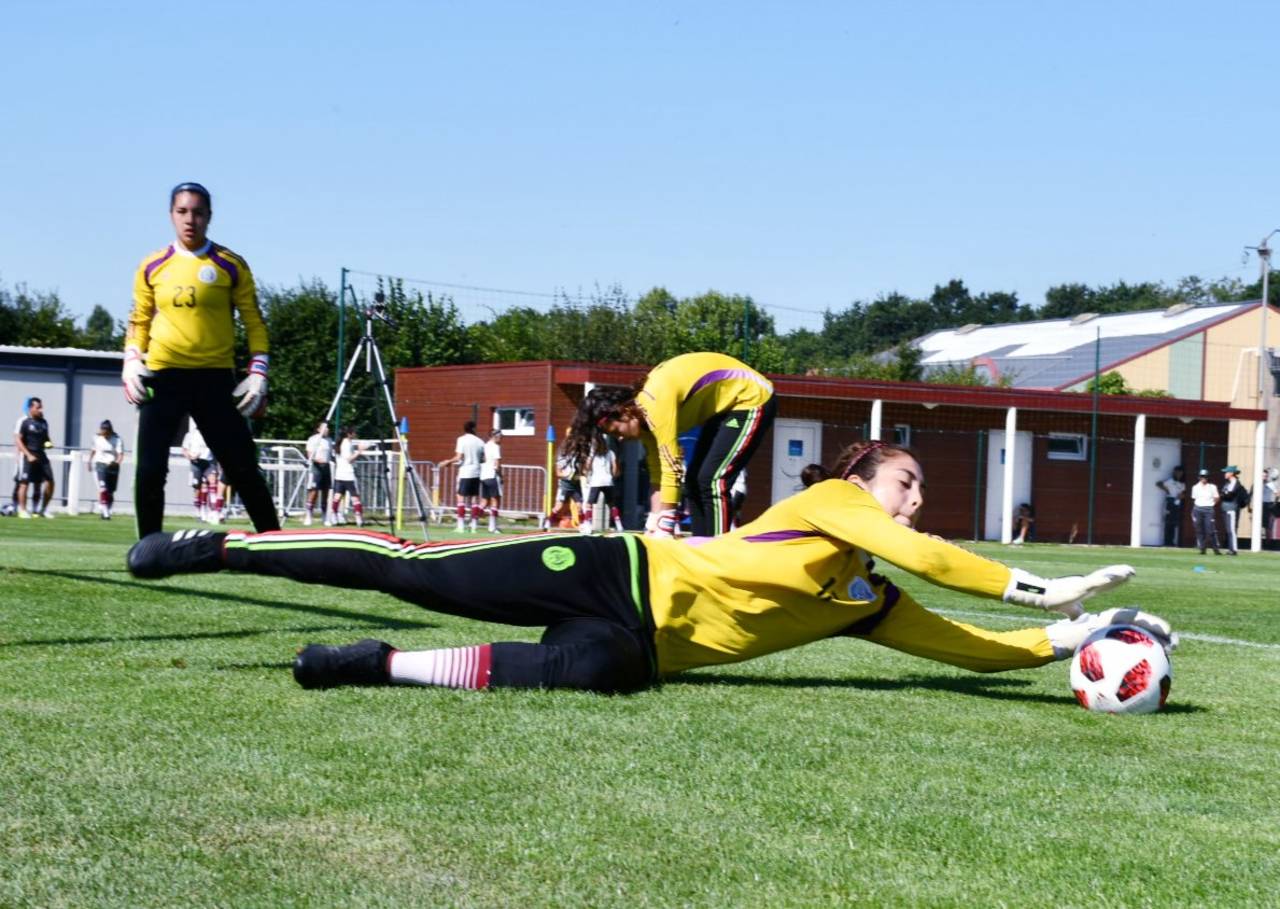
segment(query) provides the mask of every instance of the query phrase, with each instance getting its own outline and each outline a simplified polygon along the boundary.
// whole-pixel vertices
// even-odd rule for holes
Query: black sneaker
[[[390,683],[389,658],[396,650],[388,643],[372,639],[366,639],[346,646],[311,644],[298,652],[293,664],[293,674],[296,682],[304,688],[312,689],[351,685],[378,685]]]
[[[130,548],[127,558],[127,565],[134,577],[145,579],[157,579],[180,573],[198,573],[219,571],[223,568],[223,544],[226,534],[203,530],[186,530],[171,534],[159,532],[149,534]]]

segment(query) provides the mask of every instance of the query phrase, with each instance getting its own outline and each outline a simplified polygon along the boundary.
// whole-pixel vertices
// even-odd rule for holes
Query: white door
[[[993,429],[988,432],[987,481],[984,540],[1001,540],[1004,466],[1006,458],[1005,431]],[[1015,512],[1020,504],[1026,502],[1035,505],[1031,495],[1033,436],[1030,432],[1017,431],[1015,435],[1015,454],[1013,492],[1011,511]]]
[[[1165,494],[1154,484],[1171,476],[1173,467],[1181,464],[1181,440],[1162,438],[1146,438],[1145,443],[1145,455],[1142,476],[1139,483],[1141,501],[1140,524],[1140,543],[1144,546],[1159,546],[1163,544],[1164,504]]]
[[[820,421],[791,419],[775,419],[773,426],[772,503],[776,503],[802,490],[804,486],[800,479],[801,471],[810,463],[821,463],[822,425]]]

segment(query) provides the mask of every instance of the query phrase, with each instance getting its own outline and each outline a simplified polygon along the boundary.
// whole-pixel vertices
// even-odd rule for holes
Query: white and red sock
[[[395,651],[391,655],[387,664],[391,683],[466,689],[482,689],[488,687],[491,667],[491,644],[410,652]]]

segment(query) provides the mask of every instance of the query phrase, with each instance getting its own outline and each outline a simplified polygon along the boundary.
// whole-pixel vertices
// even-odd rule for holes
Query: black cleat
[[[223,544],[226,534],[203,530],[186,530],[171,534],[159,532],[149,534],[130,548],[127,558],[128,568],[134,577],[145,579],[157,579],[180,573],[198,573],[219,571],[223,568]]]
[[[313,689],[352,685],[360,686],[390,684],[389,657],[396,650],[388,643],[372,639],[366,639],[346,646],[311,644],[298,652],[293,664],[293,674],[296,682],[304,688]]]

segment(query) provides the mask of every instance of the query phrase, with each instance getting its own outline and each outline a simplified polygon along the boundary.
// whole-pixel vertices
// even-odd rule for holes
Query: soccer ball
[[[1070,670],[1070,681],[1073,692],[1083,707],[1090,710],[1111,713],[1137,714],[1154,712],[1164,707],[1171,684],[1171,663],[1161,643],[1145,629],[1129,625],[1113,625],[1095,631],[1087,637],[1073,657]]]

